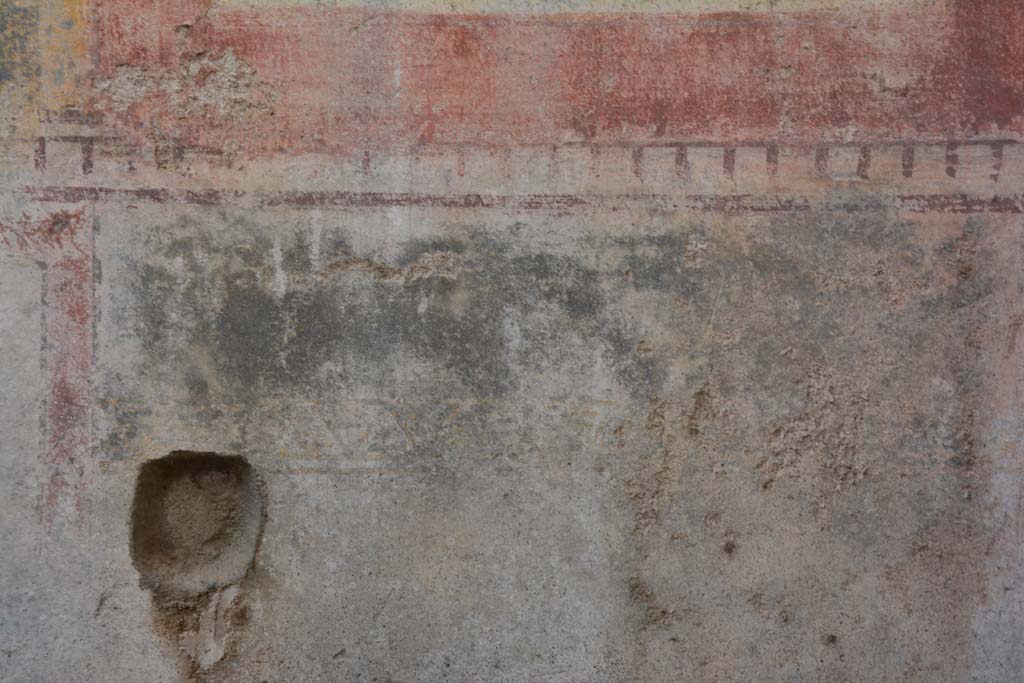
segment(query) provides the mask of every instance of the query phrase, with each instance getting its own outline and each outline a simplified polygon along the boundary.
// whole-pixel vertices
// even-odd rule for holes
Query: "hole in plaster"
[[[155,596],[166,599],[179,599],[195,596],[239,582],[246,574],[255,556],[262,524],[264,504],[258,479],[249,463],[242,457],[178,450],[165,457],[147,462],[140,469],[132,507],[130,551],[133,562],[140,574],[142,586],[153,591]]]

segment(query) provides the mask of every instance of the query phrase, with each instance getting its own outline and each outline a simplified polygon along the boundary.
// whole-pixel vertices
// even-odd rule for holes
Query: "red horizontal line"
[[[40,136],[50,141],[61,142],[75,144],[100,142],[117,143],[123,138],[113,136],[93,135],[46,135]]]
[[[479,143],[475,142],[453,143],[440,142],[411,145],[405,150],[409,155],[423,154],[435,149],[475,150],[488,150],[492,151],[526,149],[532,150],[543,149],[555,150],[564,149],[635,149],[722,148],[751,149],[776,147],[780,149],[794,149],[812,151],[821,148],[876,148],[916,146],[944,146],[954,145],[958,147],[987,146],[1012,146],[1024,144],[1021,140],[1003,137],[999,138],[967,138],[963,139],[943,138],[901,138],[868,140],[851,142],[788,142],[783,139],[760,138],[754,139],[742,139],[727,143],[718,140],[630,139],[603,141],[570,140],[555,144],[527,144],[504,145],[497,143]],[[133,143],[125,136],[95,135],[41,135],[36,138],[20,140],[27,143],[42,139],[70,143],[95,142],[119,144],[127,148],[142,150],[147,145]],[[218,155],[224,154],[220,149],[198,146],[176,145],[176,151]],[[389,157],[399,154],[402,150],[388,150]],[[374,152],[368,148],[367,153]]]
[[[819,210],[857,212],[895,209],[917,213],[949,213],[964,214],[981,213],[1024,214],[1024,195],[973,196],[966,194],[908,194],[820,199],[792,195],[712,194],[671,195],[663,194],[631,194],[609,195],[564,193],[534,194],[438,193],[328,191],[285,191],[261,193],[217,189],[191,190],[164,188],[124,188],[69,186],[26,186],[21,189],[35,201],[69,203],[111,201],[143,201],[200,205],[227,205],[250,197],[263,207],[363,209],[413,207],[447,209],[566,211],[589,209],[613,210],[638,206],[670,211],[689,211],[731,213],[769,213]]]
[[[245,194],[219,190],[184,190],[165,188],[120,188],[89,186],[26,186],[21,189],[35,200],[42,202],[64,202],[68,203],[131,200],[151,201],[157,203],[178,203],[202,205],[225,205],[232,196],[240,197]]]
[[[960,147],[1001,145],[1008,146],[1023,144],[1020,140],[1008,138],[982,138],[952,139],[935,137],[918,139],[906,138],[882,139],[847,142],[838,141],[834,142],[788,142],[783,139],[749,139],[726,143],[713,140],[671,140],[661,139],[645,140],[641,139],[600,142],[583,141],[567,141],[555,147],[628,149],[639,148],[660,148],[673,149],[681,147],[700,148],[733,148],[737,149],[777,147],[781,149],[798,149],[812,151],[821,148],[873,148],[919,146],[946,146],[952,144]],[[464,144],[451,146],[471,148],[474,145]],[[529,145],[516,145],[522,147]]]

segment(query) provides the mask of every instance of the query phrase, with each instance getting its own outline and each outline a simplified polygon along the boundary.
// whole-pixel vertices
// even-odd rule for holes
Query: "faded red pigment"
[[[94,86],[83,122],[112,124],[134,141],[257,156],[319,152],[370,158],[368,152],[434,144],[516,147],[576,142],[621,145],[701,141],[724,146],[723,169],[731,174],[736,144],[764,143],[769,174],[778,171],[778,144],[824,145],[831,142],[928,141],[1016,138],[1024,132],[1024,4],[1018,0],[957,0],[914,9],[844,12],[604,15],[442,15],[310,7],[216,8],[207,0],[96,0],[89,11]],[[0,226],[0,247],[15,257],[36,259],[46,270],[44,293],[48,484],[42,505],[45,519],[77,508],[83,473],[91,456],[92,288],[91,222],[81,210]],[[572,207],[602,200],[580,196],[492,197],[343,193],[282,193],[260,199],[267,205],[363,206]],[[97,201],[116,196],[211,205],[231,199],[219,190],[37,188],[38,201]],[[1022,212],[1019,199],[935,195],[898,197],[906,211]],[[796,199],[691,196],[685,200],[691,209],[722,211],[795,211],[805,207]],[[240,107],[203,106],[202,102],[226,102],[214,71],[229,51],[253,74],[236,93]],[[92,171],[92,141],[83,144],[82,173]],[[46,168],[46,140],[40,139],[34,165]],[[134,88],[120,103],[114,102],[118,80]],[[865,146],[857,175],[866,177],[871,153]],[[913,147],[903,157],[903,175],[913,174]],[[1002,147],[995,146],[993,180],[999,176]],[[672,199],[642,196],[637,201],[671,205]],[[950,175],[956,172],[956,148],[949,147]],[[682,146],[675,161],[681,169],[689,164]],[[207,95],[184,103],[179,94]]]
[[[962,91],[962,97],[977,122],[1017,132],[1021,131],[1024,114],[1024,3],[1019,0],[958,0],[955,4],[955,45],[949,70],[961,78],[956,84]]]
[[[249,154],[324,152],[348,154],[426,143],[478,145],[546,145],[570,141],[613,142],[703,139],[727,144],[756,141],[818,143],[841,140],[941,139],[1024,133],[1024,4],[1014,0],[961,1],[931,7],[871,12],[740,13],[705,15],[441,15],[303,7],[207,9],[207,3],[187,1],[144,3],[137,0],[100,0],[94,5],[92,30],[97,83],[109,82],[123,69],[137,69],[143,78],[184,77],[186,63],[232,53],[251,67],[270,93],[267,106],[246,112],[182,111],[165,90],[154,86],[115,119],[138,138],[216,150],[227,147]],[[111,111],[102,88],[93,95],[96,111]],[[185,88],[203,88],[203,74],[186,76]]]
[[[57,211],[39,220],[24,219],[15,225],[0,224],[0,245],[10,256],[37,261],[45,270],[42,298],[45,335],[42,351],[47,375],[47,406],[46,462],[48,478],[41,504],[42,517],[52,523],[60,510],[76,516],[80,511],[80,496],[83,473],[92,455],[92,406],[93,321],[91,220],[87,218],[85,208],[74,211]]]

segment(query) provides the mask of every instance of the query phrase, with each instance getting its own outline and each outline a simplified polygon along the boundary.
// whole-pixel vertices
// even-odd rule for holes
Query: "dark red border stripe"
[[[26,186],[21,189],[35,201],[66,203],[109,201],[225,205],[248,199],[268,208],[319,209],[424,208],[438,209],[517,210],[562,212],[585,209],[614,210],[638,207],[669,211],[690,211],[732,213],[770,213],[827,210],[850,212],[897,210],[918,213],[970,213],[1024,214],[1024,195],[1002,195],[982,197],[965,194],[917,194],[873,195],[844,198],[814,198],[790,195],[716,194],[694,194],[677,196],[661,194],[513,194],[326,191],[283,191],[252,194],[238,191],[58,186]]]
[[[36,220],[24,217],[13,223],[0,222],[0,250],[36,260],[45,267],[43,293],[44,337],[42,349],[47,376],[46,431],[45,465],[49,471],[40,508],[44,520],[49,523],[81,520],[81,491],[87,484],[86,477],[92,466],[92,430],[93,308],[92,220],[85,207],[74,210],[60,210]]]

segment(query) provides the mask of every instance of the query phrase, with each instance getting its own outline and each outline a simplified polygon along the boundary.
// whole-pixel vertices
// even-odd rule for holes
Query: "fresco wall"
[[[1024,294],[1024,5],[1015,0],[720,0],[462,0],[301,2],[237,0],[0,0],[0,327],[7,361],[0,365],[0,678],[6,681],[784,681],[1010,681],[1024,678],[1024,518],[1021,479]]]

